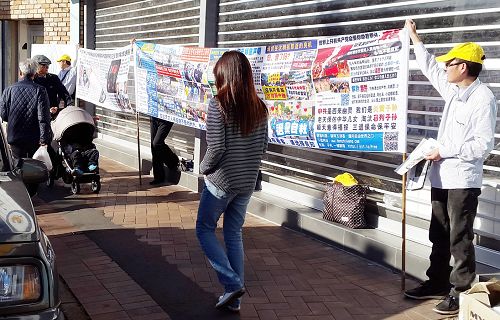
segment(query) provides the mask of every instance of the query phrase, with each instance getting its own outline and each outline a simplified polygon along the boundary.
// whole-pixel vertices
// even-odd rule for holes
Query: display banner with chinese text
[[[98,51],[87,49],[79,49],[78,53],[77,72],[77,76],[76,97],[108,109],[131,113],[135,112],[130,104],[127,87],[130,62],[132,51],[131,47],[127,46],[116,50],[104,51]]]
[[[271,143],[305,147],[354,151],[387,152],[406,152],[407,92],[409,37],[404,29],[379,31],[258,47],[234,48],[230,49],[169,46],[140,42],[135,42],[136,111],[180,124],[205,130],[206,111],[208,103],[215,93],[213,67],[221,55],[227,50],[239,50],[247,56],[252,66],[256,91],[269,108],[269,138]]]

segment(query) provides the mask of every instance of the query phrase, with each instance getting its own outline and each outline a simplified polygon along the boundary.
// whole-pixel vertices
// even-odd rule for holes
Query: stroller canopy
[[[87,111],[79,107],[73,106],[68,106],[60,111],[57,117],[51,124],[52,130],[54,134],[54,140],[59,141],[62,139],[66,130],[74,126],[82,124],[87,127],[92,127],[92,135],[95,128],[94,119]]]

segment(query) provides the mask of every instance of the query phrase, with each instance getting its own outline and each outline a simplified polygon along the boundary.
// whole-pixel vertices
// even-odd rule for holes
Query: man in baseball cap
[[[73,104],[73,100],[65,87],[60,80],[57,75],[48,72],[49,66],[51,63],[50,59],[43,55],[33,55],[33,60],[37,62],[38,66],[37,73],[34,79],[35,83],[39,84],[45,87],[47,91],[49,97],[50,107],[50,112],[53,119],[56,117],[59,111],[59,102],[62,100],[64,103],[64,107],[68,106]]]
[[[469,42],[460,44],[454,47],[446,54],[435,57],[427,51],[417,32],[415,23],[411,20],[406,20],[405,26],[413,43],[416,60],[422,72],[445,101],[440,124],[437,135],[437,146],[424,158],[432,161],[429,177],[431,184],[431,195],[432,215],[429,230],[429,238],[432,243],[432,250],[430,256],[430,265],[426,273],[428,279],[419,286],[404,293],[407,298],[420,299],[444,298],[432,309],[437,313],[447,315],[457,314],[459,310],[459,294],[469,289],[475,278],[475,258],[473,241],[474,237],[473,223],[477,212],[478,198],[481,193],[483,170],[483,162],[493,148],[497,109],[496,100],[491,90],[478,79],[485,57],[483,49],[476,43]],[[454,261],[450,268],[450,259],[453,254]],[[439,67],[438,62],[443,62],[445,68]]]
[[[57,75],[48,72],[48,68],[51,63],[50,59],[43,55],[35,55],[32,59],[38,63],[37,72],[34,79],[34,82],[44,87],[47,92],[49,100],[49,107],[51,119],[54,120],[59,112],[61,99],[64,103],[64,107],[73,104],[73,100],[65,87],[60,80]],[[56,161],[56,153],[49,142],[47,150],[53,163]],[[55,174],[55,170],[51,170],[51,175]]]
[[[58,75],[59,78],[73,99],[75,98],[76,81],[77,77],[76,70],[72,65],[71,61],[72,61],[71,57],[67,54],[62,54],[57,61],[61,68],[61,70]]]

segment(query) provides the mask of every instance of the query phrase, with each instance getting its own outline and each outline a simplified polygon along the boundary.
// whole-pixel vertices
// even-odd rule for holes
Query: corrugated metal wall
[[[95,44],[97,50],[113,49],[128,45],[133,38],[143,41],[147,41],[162,44],[174,44],[190,46],[198,46],[200,13],[200,1],[184,0],[173,1],[155,0],[138,1],[126,0],[110,0],[108,1],[96,1],[96,39]],[[136,142],[135,117],[128,114],[112,112],[98,107],[95,112],[100,118],[98,124],[100,133],[112,136],[132,142]],[[194,129],[175,125],[167,139],[167,143],[175,148],[183,157],[192,158],[194,146]],[[149,124],[149,117],[142,115],[140,118],[141,144],[150,145]],[[129,89],[130,101],[135,105],[135,100],[133,84],[134,80],[131,67]]]
[[[357,33],[380,29],[403,28],[406,17],[413,17],[424,40],[431,52],[443,53],[455,44],[466,41],[476,41],[485,48],[487,60],[481,79],[488,84],[496,96],[500,97],[500,11],[499,0],[458,1],[442,0],[389,1],[384,0],[221,0],[219,6],[218,47],[238,47],[270,44],[302,39]],[[353,173],[362,182],[370,185],[375,192],[373,198],[401,190],[401,178],[392,171],[402,160],[402,154],[346,152],[296,148],[271,144],[264,165],[267,178],[270,182],[297,190],[312,197],[320,198],[323,190],[323,183],[339,173],[346,171]],[[199,1],[97,1],[96,23],[96,45],[99,50],[126,45],[131,38],[166,44],[198,45]],[[417,68],[411,51],[409,91],[408,141],[410,150],[423,137],[435,137],[444,102]],[[487,191],[479,210],[477,231],[493,239],[500,239],[500,209],[494,188]],[[130,116],[115,117],[101,110],[101,114],[107,118],[101,128],[105,132],[119,131],[129,135],[124,139],[135,136],[128,129]],[[170,136],[183,141],[175,146],[185,149],[189,153],[192,148],[194,135],[190,129],[176,126],[176,132]],[[485,174],[490,181],[498,180],[500,147],[496,147],[488,159]],[[415,206],[409,208],[409,214],[418,215],[428,209]],[[149,136],[143,135],[144,143],[149,143]],[[427,197],[421,197],[423,202],[428,202]],[[147,128],[144,117],[141,122]],[[497,128],[497,144],[500,133]]]

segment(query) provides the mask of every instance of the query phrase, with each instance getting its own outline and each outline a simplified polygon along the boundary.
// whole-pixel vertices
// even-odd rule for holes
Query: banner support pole
[[[402,177],[402,221],[401,219],[402,227],[402,247],[401,252],[402,250],[401,267],[401,288],[403,292],[405,289],[406,267],[406,192],[407,172]],[[403,162],[406,161],[407,155],[406,153],[403,153]]]
[[[140,136],[139,117],[139,112],[136,112],[136,120],[137,146],[138,163],[139,177],[139,183],[142,187],[142,172],[141,161],[140,142]]]

